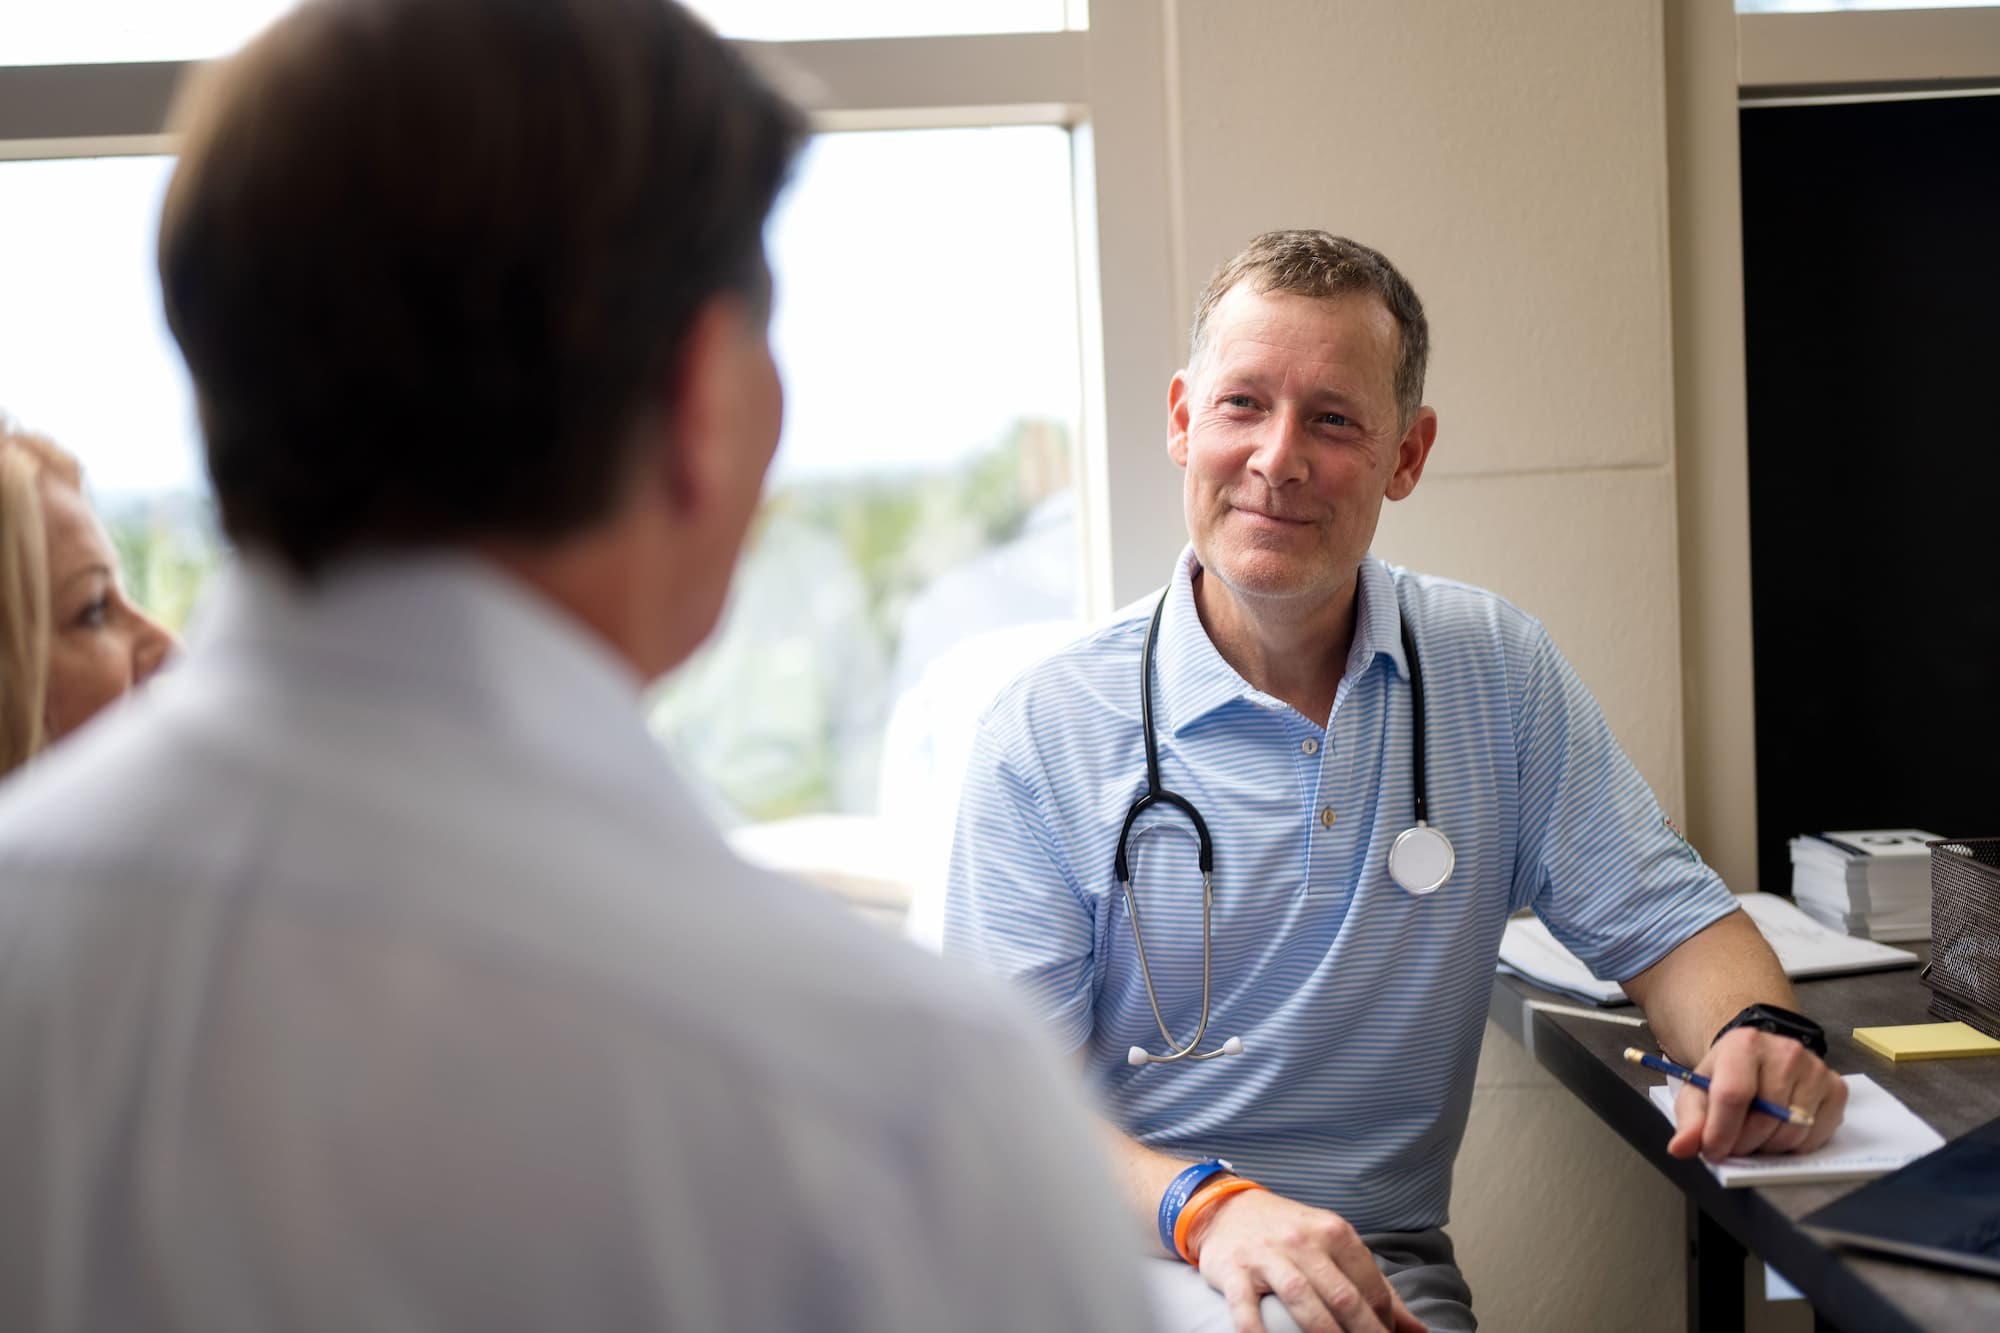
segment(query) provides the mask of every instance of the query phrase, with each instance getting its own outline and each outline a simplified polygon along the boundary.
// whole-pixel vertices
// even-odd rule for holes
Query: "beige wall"
[[[1431,470],[1414,496],[1386,513],[1376,550],[1392,560],[1491,587],[1543,619],[1601,701],[1614,729],[1672,814],[1682,814],[1684,777],[1663,15],[1659,0],[1525,0],[1502,6],[1373,0],[1181,0],[1171,8],[1177,79],[1182,280],[1191,291],[1251,233],[1274,226],[1321,225],[1379,246],[1407,271],[1428,304],[1437,348],[1427,395],[1443,423]],[[1681,1325],[1681,1220],[1675,1193],[1497,1031],[1490,1036],[1454,1197],[1454,1234],[1488,1328],[1667,1329]]]
[[[1729,0],[1697,0],[1668,6],[1667,50],[1676,398],[1679,444],[1677,455],[1686,750],[1689,773],[1687,829],[1711,863],[1740,891],[1762,888],[1757,879],[1745,361],[1737,108],[1738,24]]]
[[[1411,276],[1431,311],[1436,349],[1426,398],[1441,412],[1439,444],[1416,496],[1386,511],[1376,550],[1392,560],[1492,587],[1543,619],[1598,695],[1618,735],[1673,814],[1681,814],[1683,777],[1669,290],[1663,36],[1658,0],[1534,0],[1500,7],[1308,0],[1180,0],[1177,32],[1185,260],[1190,289],[1255,231],[1282,225],[1322,225],[1380,246]]]

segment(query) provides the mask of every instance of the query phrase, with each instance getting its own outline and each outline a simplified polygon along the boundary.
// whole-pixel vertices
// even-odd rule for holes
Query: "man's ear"
[[[1437,434],[1438,420],[1435,410],[1427,406],[1419,408],[1398,446],[1397,466],[1385,491],[1386,499],[1400,501],[1412,493],[1418,484]]]
[[[1188,370],[1182,369],[1173,376],[1169,389],[1169,428],[1168,451],[1173,461],[1184,470],[1187,465],[1192,384]]]
[[[725,487],[732,447],[736,447],[735,415],[740,411],[740,365],[748,310],[741,297],[725,293],[710,297],[691,319],[668,375],[667,392],[660,416],[662,428],[655,431],[654,474],[664,487],[664,495],[676,514],[696,513],[707,507]]]

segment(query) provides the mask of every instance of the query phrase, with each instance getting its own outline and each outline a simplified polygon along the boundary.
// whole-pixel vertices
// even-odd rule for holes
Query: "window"
[[[0,321],[0,405],[27,427],[47,433],[81,460],[92,496],[120,554],[128,588],[137,601],[179,630],[221,548],[202,474],[191,387],[159,308],[154,246],[160,204],[172,166],[170,158],[137,157],[0,162],[0,289],[9,293],[7,317]]]
[[[941,870],[964,739],[1002,664],[1047,646],[1050,633],[1157,585],[1182,537],[1157,448],[1161,393],[1178,355],[1187,295],[1175,289],[1163,6],[1153,0],[1086,9],[1081,0],[878,0],[830,6],[809,0],[694,0],[695,7],[810,105],[819,131],[767,233],[779,288],[773,342],[788,382],[788,427],[718,636],[658,692],[653,715],[753,850],[831,880],[861,860],[863,878],[932,881]],[[135,594],[172,620],[184,612],[218,551],[184,373],[159,318],[152,236],[172,146],[161,130],[176,65],[232,48],[290,6],[287,0],[83,0],[0,17],[0,274],[14,306],[0,357],[0,404],[80,452],[131,565]],[[885,851],[913,842],[873,822],[918,808],[920,856],[885,867]],[[1003,648],[974,653],[961,646],[1009,624]],[[929,767],[896,766],[894,756],[918,748]],[[904,794],[875,815],[884,782]]]
[[[10,65],[74,64],[171,60],[215,57],[236,48],[293,5],[296,0],[191,0],[185,3],[162,3],[158,0],[64,0],[57,4],[27,0],[0,12],[0,49]]]
[[[205,59],[233,50],[295,4],[297,0],[189,0],[179,4],[154,0],[63,0],[59,5],[29,1],[0,12],[0,49],[9,65],[31,65]],[[686,5],[725,36],[741,39],[801,41],[808,40],[1046,32],[1087,27],[1083,0],[842,0],[686,0]]]
[[[773,339],[788,393],[785,432],[720,631],[670,680],[654,712],[656,725],[738,818],[755,822],[814,812],[875,810],[883,734],[896,704],[956,642],[1015,623],[1073,619],[1082,612],[1073,464],[1080,390],[1068,133],[1054,126],[819,135],[769,227],[777,289]]]
[[[708,20],[719,33],[730,38],[781,41],[1044,32],[1086,27],[1082,0],[904,0],[744,0],[686,0],[688,7]]]
[[[1738,13],[1817,13],[1841,11],[1883,10],[1898,10],[1995,7],[2000,0],[1736,0],[1735,8]]]

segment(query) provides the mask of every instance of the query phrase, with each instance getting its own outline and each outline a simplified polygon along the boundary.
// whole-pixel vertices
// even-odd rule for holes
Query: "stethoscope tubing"
[[[1152,681],[1158,636],[1166,605],[1174,590],[1171,585],[1162,594],[1151,617],[1141,655],[1141,716],[1147,772],[1147,791],[1131,804],[1122,823],[1114,861],[1114,872],[1120,886],[1149,1004],[1170,1053],[1155,1056],[1135,1045],[1128,1056],[1133,1065],[1210,1059],[1242,1050],[1240,1039],[1232,1037],[1225,1045],[1209,1052],[1198,1052],[1210,1020],[1213,843],[1206,821],[1191,801],[1163,787],[1154,722]],[[1202,1000],[1197,1030],[1185,1045],[1176,1041],[1166,1023],[1151,975],[1130,870],[1127,842],[1139,815],[1157,805],[1168,805],[1188,816],[1197,837],[1197,859],[1202,878]],[[1390,876],[1414,896],[1427,895],[1449,879],[1455,859],[1449,838],[1429,826],[1425,750],[1425,708],[1421,666],[1409,615],[1400,614],[1400,627],[1411,687],[1413,785],[1415,825],[1398,836],[1390,851]],[[1443,868],[1433,881],[1419,883],[1406,882],[1395,865],[1396,853],[1417,834],[1427,835],[1444,857]]]
[[[1126,904],[1128,920],[1149,1004],[1171,1053],[1161,1056],[1146,1055],[1146,1063],[1162,1063],[1213,1058],[1223,1052],[1196,1053],[1210,1018],[1213,842],[1205,820],[1190,800],[1163,788],[1153,716],[1152,673],[1156,642],[1170,587],[1155,607],[1141,654],[1141,708],[1146,760],[1148,791],[1129,807],[1120,832],[1114,867]],[[1134,822],[1144,811],[1161,803],[1181,810],[1190,820],[1197,835],[1197,859],[1202,878],[1202,1001],[1198,1028],[1185,1046],[1176,1041],[1165,1022],[1150,972],[1129,868],[1128,841]]]

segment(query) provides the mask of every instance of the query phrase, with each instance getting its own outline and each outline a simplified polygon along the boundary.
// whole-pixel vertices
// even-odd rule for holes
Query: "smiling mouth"
[[[1235,506],[1236,511],[1249,517],[1273,523],[1295,526],[1304,526],[1313,522],[1309,518],[1273,513],[1250,507]]]

